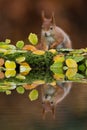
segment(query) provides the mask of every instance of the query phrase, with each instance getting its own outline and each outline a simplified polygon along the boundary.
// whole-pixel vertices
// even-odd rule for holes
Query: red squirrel
[[[55,118],[55,108],[59,102],[61,102],[68,94],[69,93],[72,86],[71,82],[66,82],[68,83],[57,83],[56,86],[52,86],[51,84],[44,84],[42,87],[42,99],[43,113],[43,120],[45,118],[45,114],[48,112],[51,112],[53,116],[54,120]]]
[[[72,46],[71,41],[69,37],[60,27],[56,26],[55,22],[54,13],[53,11],[52,16],[52,17],[48,19],[48,18],[45,17],[44,11],[42,11],[42,17],[43,23],[42,24],[41,39],[41,48],[44,50],[53,49],[68,48],[72,48]]]

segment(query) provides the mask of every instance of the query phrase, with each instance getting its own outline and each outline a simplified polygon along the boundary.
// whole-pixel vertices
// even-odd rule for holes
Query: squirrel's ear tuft
[[[52,108],[52,114],[54,120],[55,118],[55,107]]]
[[[52,12],[52,15],[51,20],[52,24],[56,25],[55,24],[55,19],[54,12]]]
[[[42,11],[42,19],[44,22],[45,18],[45,13],[43,9]]]
[[[46,115],[45,110],[44,108],[43,108],[42,114],[42,118],[45,119],[45,113]]]

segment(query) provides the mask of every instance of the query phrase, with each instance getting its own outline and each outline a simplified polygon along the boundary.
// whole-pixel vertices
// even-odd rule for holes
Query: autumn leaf
[[[75,60],[71,59],[66,59],[66,65],[70,68],[77,68],[78,65],[77,64]]]
[[[10,90],[6,90],[6,95],[11,95],[11,91]]]
[[[56,62],[64,62],[65,59],[63,55],[57,55],[52,59]]]
[[[54,49],[49,49],[48,51],[54,54],[56,54],[58,52]]]
[[[36,45],[38,42],[38,38],[36,34],[32,33],[31,32],[28,38],[28,40],[29,40],[31,44]]]
[[[16,43],[16,47],[19,49],[22,49],[24,46],[24,41],[19,41]]]
[[[69,79],[76,75],[77,71],[77,68],[71,69],[70,68],[66,71],[66,75],[68,78]]]
[[[54,79],[59,80],[63,80],[65,76],[63,75],[65,74],[54,74],[54,77],[53,75]]]
[[[24,60],[25,62],[25,57],[18,57],[17,59],[16,57],[16,62],[19,63],[23,62]]]
[[[23,75],[27,75],[31,70],[31,68],[27,62],[22,62],[20,65],[20,73]]]
[[[3,66],[4,64],[4,59],[2,58],[0,58],[0,66]]]
[[[40,50],[33,51],[33,54],[40,55],[44,55],[45,53],[45,51],[41,50]]]
[[[33,89],[29,94],[29,99],[32,101],[36,100],[37,98],[38,100],[38,91],[35,89]]]
[[[7,78],[14,77],[16,75],[16,71],[14,70],[6,70],[5,73],[5,77]]]
[[[25,45],[23,48],[23,50],[30,51],[36,51],[37,50],[34,46],[30,45]]]
[[[16,63],[13,61],[9,61],[8,59],[5,63],[6,70],[7,69],[11,69],[9,70],[14,69],[16,68]]]
[[[16,88],[16,91],[20,94],[24,94],[25,90],[22,86],[20,86]]]
[[[11,43],[11,40],[10,39],[6,39],[5,42],[7,44]]]

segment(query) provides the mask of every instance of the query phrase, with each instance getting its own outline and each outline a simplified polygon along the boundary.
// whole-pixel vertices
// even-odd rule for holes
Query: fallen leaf
[[[35,89],[33,89],[29,94],[29,98],[32,102],[33,101],[38,99],[38,91]]]
[[[24,87],[20,86],[16,88],[16,91],[20,94],[24,94],[25,90]]]
[[[71,59],[66,59],[66,65],[70,68],[77,68],[78,65],[77,64],[75,60]]]
[[[16,47],[19,49],[22,49],[24,46],[24,41],[19,41],[16,43]]]
[[[29,37],[28,35],[28,40],[29,40],[31,44],[36,45],[38,42],[38,38],[36,34],[32,33],[30,33]]]

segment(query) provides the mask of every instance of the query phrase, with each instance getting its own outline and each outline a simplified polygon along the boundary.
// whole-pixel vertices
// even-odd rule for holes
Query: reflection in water
[[[8,95],[12,93],[10,92],[15,89],[16,89],[16,91],[20,94],[24,94],[25,90],[30,90],[29,92],[29,94],[30,92],[29,97],[31,101],[36,100],[38,99],[39,91],[35,91],[39,89],[37,88],[40,87],[42,95],[42,104],[43,114],[43,118],[45,118],[45,115],[47,112],[51,112],[53,116],[54,119],[55,117],[55,109],[58,103],[62,101],[67,95],[69,93],[72,86],[72,82],[63,82],[55,81],[50,83],[46,83],[45,81],[38,80],[36,81],[35,81],[31,84],[26,84],[24,83],[23,85],[23,82],[21,86],[20,84],[22,83],[17,84],[13,82],[5,82],[2,84],[0,84],[0,92],[4,92]]]
[[[44,84],[42,87],[42,99],[43,113],[43,118],[45,118],[45,114],[50,111],[51,113],[52,111],[53,117],[54,119],[55,117],[55,108],[59,102],[61,102],[67,95],[70,91],[72,84],[71,82],[61,83],[58,82],[54,85],[48,84]]]
[[[77,130],[86,130],[87,128],[87,86],[84,84],[77,84],[75,83],[72,87],[71,91],[70,92],[64,100],[57,105],[56,110],[56,117],[54,121],[52,118],[52,117],[51,113],[48,113],[45,120],[42,120],[42,109],[40,97],[39,98],[39,99],[33,102],[30,102],[26,96],[27,94],[27,92],[26,91],[24,95],[20,95],[15,92],[15,91],[11,94],[13,95],[6,96],[5,94],[1,93],[0,96],[0,126],[1,130],[19,130],[17,129],[26,130],[40,130],[38,129],[47,130],[65,130],[63,129],[70,130],[72,129]],[[38,87],[39,91],[41,88],[42,87]]]

